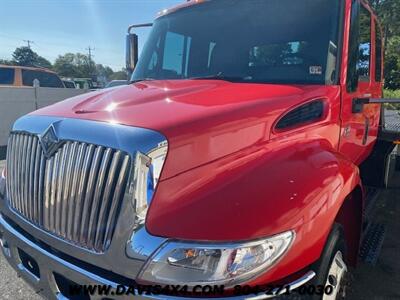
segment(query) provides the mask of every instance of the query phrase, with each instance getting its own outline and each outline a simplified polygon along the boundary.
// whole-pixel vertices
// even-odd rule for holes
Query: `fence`
[[[88,90],[78,89],[46,88],[39,87],[37,88],[28,88],[0,87],[0,159],[5,159],[6,148],[8,137],[12,125],[19,117],[43,107],[53,104],[74,96],[88,92]]]

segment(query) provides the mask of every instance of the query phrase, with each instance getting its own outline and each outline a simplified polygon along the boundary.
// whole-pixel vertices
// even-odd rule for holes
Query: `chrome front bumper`
[[[40,293],[44,297],[48,299],[68,299],[68,295],[63,295],[60,290],[54,274],[60,274],[69,280],[80,285],[105,285],[117,288],[118,284],[90,272],[59,257],[42,248],[19,232],[0,215],[0,227],[1,237],[0,244],[4,255],[12,267],[19,273],[21,277],[31,285],[35,291]],[[20,254],[21,250],[32,258],[38,266],[40,277],[36,276],[26,267],[25,267]],[[310,271],[302,277],[297,280],[290,283],[291,291],[309,282],[315,275],[314,271]],[[116,299],[176,299],[182,300],[186,298],[180,297],[158,296],[149,296],[131,296],[127,297],[121,296],[116,297]],[[260,296],[242,297],[231,297],[226,299],[240,299],[255,300],[272,298],[274,296],[266,295],[258,295]],[[90,299],[113,299],[105,296],[91,296]]]

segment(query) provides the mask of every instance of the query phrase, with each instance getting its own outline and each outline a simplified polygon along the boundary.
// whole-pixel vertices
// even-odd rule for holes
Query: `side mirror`
[[[126,39],[126,68],[128,75],[129,79],[134,70],[137,64],[138,60],[138,35],[134,33],[131,33],[132,28],[152,27],[154,25],[151,23],[145,23],[143,24],[138,24],[130,25],[128,28],[128,33]]]
[[[138,61],[138,35],[137,35],[133,33],[129,33],[126,38],[126,67],[129,77],[132,72],[133,72]]]

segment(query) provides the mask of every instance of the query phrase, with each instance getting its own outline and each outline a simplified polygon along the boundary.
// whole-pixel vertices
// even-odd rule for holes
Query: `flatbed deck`
[[[384,117],[383,117],[381,130],[379,134],[379,139],[385,141],[392,142],[400,140],[400,111],[396,110],[391,110],[385,109],[384,112]]]

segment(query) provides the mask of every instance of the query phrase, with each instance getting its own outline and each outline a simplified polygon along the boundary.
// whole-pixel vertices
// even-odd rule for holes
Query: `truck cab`
[[[375,165],[384,165],[397,133],[386,133],[382,121],[382,103],[399,101],[395,99],[382,99],[383,75],[383,42],[381,26],[370,6],[359,0],[252,0],[191,1],[160,13],[153,23],[130,26],[127,41],[127,69],[132,73],[129,85],[78,96],[27,115],[16,121],[9,138],[7,164],[0,183],[0,235],[3,252],[9,262],[26,281],[50,299],[100,296],[145,299],[180,299],[195,298],[264,299],[298,293],[303,297],[315,299],[339,299],[345,296],[349,269],[357,266],[359,247],[363,234],[368,186],[382,186],[384,169],[371,173]],[[143,26],[153,28],[138,60],[138,36],[130,31]],[[87,295],[86,285],[108,287],[115,293]]]

